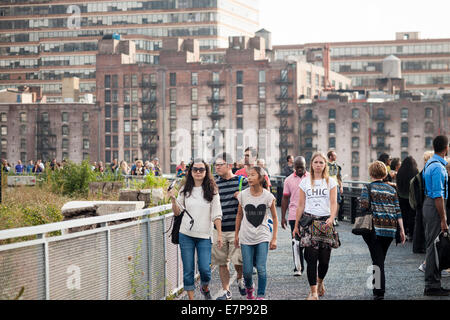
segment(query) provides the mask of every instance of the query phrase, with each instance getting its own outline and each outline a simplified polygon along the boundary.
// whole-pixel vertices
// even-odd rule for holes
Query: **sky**
[[[450,38],[450,0],[300,0],[259,0],[260,16],[260,27],[272,32],[272,45],[295,44],[322,42],[368,41],[377,40],[395,40],[395,32],[420,32],[420,39],[437,38]]]

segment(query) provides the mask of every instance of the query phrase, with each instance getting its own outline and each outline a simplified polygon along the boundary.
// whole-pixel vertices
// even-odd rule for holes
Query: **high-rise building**
[[[15,87],[22,85],[41,87],[49,102],[62,102],[62,78],[67,77],[79,77],[79,93],[95,93],[96,78],[95,73],[96,55],[98,51],[98,40],[108,35],[127,40],[134,40],[136,44],[136,61],[145,64],[159,64],[159,51],[164,37],[194,38],[199,40],[202,62],[209,63],[220,62],[224,54],[218,54],[216,48],[228,47],[228,37],[237,35],[253,36],[258,27],[259,21],[258,0],[211,0],[115,1],[93,0],[89,1],[73,0],[0,0],[0,89]]]
[[[421,39],[419,32],[397,32],[395,40],[317,43],[273,46],[275,59],[285,60],[294,57],[303,57],[306,61],[323,66],[323,59],[326,55],[322,52],[325,45],[329,46],[330,69],[352,79],[352,89],[378,89],[377,79],[384,78],[383,69],[383,60],[392,55],[399,59],[401,63],[401,75],[410,91],[422,92],[426,96],[435,96],[436,92],[441,89],[450,90],[450,39]]]

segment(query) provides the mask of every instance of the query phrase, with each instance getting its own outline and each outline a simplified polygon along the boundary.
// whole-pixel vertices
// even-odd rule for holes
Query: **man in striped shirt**
[[[217,231],[214,229],[213,240],[214,244],[212,250],[212,264],[219,266],[219,274],[221,279],[223,290],[223,294],[218,297],[217,300],[231,300],[230,281],[230,273],[228,265],[231,260],[236,270],[238,287],[241,295],[245,295],[246,293],[243,281],[242,264],[242,256],[240,248],[235,248],[234,243],[235,223],[238,207],[238,202],[237,197],[238,193],[248,187],[248,183],[246,178],[241,176],[237,176],[232,173],[233,162],[230,155],[226,153],[222,153],[215,159],[215,166],[216,172],[219,176],[216,181],[219,191],[222,213],[222,231],[223,245],[220,249],[216,246],[217,240]]]

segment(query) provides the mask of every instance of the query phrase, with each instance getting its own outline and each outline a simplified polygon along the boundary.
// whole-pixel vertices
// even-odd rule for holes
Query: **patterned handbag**
[[[333,248],[338,248],[341,244],[338,233],[333,226],[327,225],[325,221],[314,220],[311,226],[311,240],[325,243],[329,244]]]

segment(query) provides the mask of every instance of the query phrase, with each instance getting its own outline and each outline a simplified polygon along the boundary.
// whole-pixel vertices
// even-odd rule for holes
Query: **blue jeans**
[[[187,291],[193,291],[195,287],[194,277],[195,273],[195,250],[197,250],[197,262],[202,286],[209,285],[211,278],[211,270],[210,266],[211,262],[211,239],[195,238],[179,233],[179,242],[183,266],[183,277],[184,289]]]
[[[257,272],[258,278],[258,282],[257,297],[264,297],[265,295],[266,284],[267,280],[266,267],[269,244],[268,242],[263,242],[256,245],[249,245],[241,244],[241,248],[243,263],[243,275],[245,283],[245,288],[252,288],[253,284],[252,276],[253,270],[254,262],[255,260]]]

